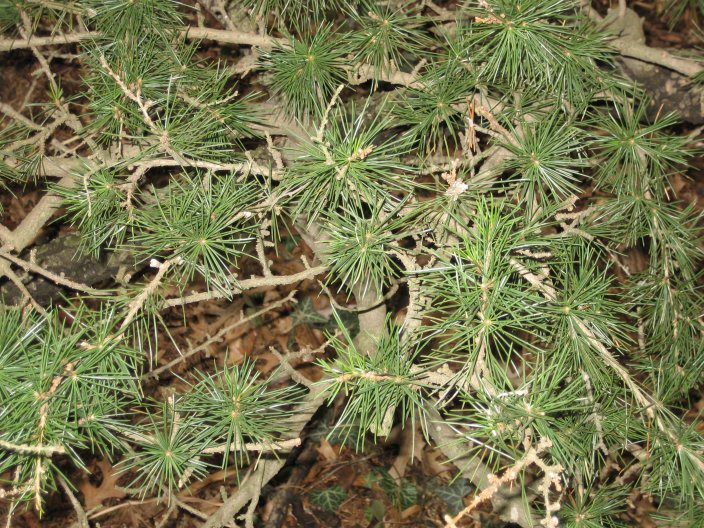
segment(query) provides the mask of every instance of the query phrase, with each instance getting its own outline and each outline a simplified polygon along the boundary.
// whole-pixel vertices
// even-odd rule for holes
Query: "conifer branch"
[[[41,507],[47,493],[62,487],[83,525],[88,518],[58,468],[83,466],[82,454],[115,452],[133,478],[128,494],[168,504],[158,523],[165,526],[180,509],[218,527],[232,522],[239,511],[250,526],[265,485],[285,466],[285,453],[305,441],[305,426],[324,403],[341,402],[334,431],[361,450],[369,439],[388,435],[395,421],[433,442],[478,490],[465,510],[444,520],[452,528],[486,500],[504,521],[522,526],[615,525],[626,516],[626,488],[655,497],[664,523],[699,521],[704,484],[701,421],[680,412],[701,380],[701,214],[677,203],[677,180],[688,172],[696,131],[684,136],[674,115],[651,117],[639,87],[624,84],[619,57],[661,66],[697,82],[704,74],[703,61],[646,46],[640,21],[624,0],[603,20],[586,0],[485,0],[452,8],[429,2],[359,4],[334,0],[254,0],[251,21],[234,20],[222,1],[200,1],[226,29],[206,28],[203,11],[189,12],[174,0],[40,1],[8,5],[0,15],[2,29],[20,36],[0,38],[0,51],[26,48],[37,70],[21,105],[0,103],[0,186],[15,189],[32,180],[49,187],[15,229],[0,225],[0,270],[34,308],[0,308],[0,402],[0,467],[11,478],[0,497]],[[251,361],[186,369],[182,362],[209,348],[234,328],[295,302],[301,281],[329,297],[333,321],[298,306],[293,323],[337,324],[320,348],[269,348],[280,368],[265,377]],[[293,286],[245,318],[243,313],[176,357],[158,341],[174,321],[170,308]],[[24,255],[60,209],[59,226],[78,230],[78,252],[109,256],[120,264],[117,289],[101,290]],[[224,475],[240,474],[251,462],[258,461],[212,516],[182,501],[183,490],[210,473],[212,462],[221,462]],[[46,307],[32,297],[20,269],[79,295]],[[173,369],[180,380],[165,402],[147,400],[140,384]],[[301,238],[315,256],[312,263],[278,265]],[[145,352],[167,351],[158,368],[143,374]],[[324,379],[310,380],[296,365],[316,359]],[[79,65],[82,83],[61,84],[65,70]],[[207,53],[213,45],[239,47],[235,55]],[[63,45],[85,50],[81,55],[59,53]],[[614,459],[631,465],[616,476]]]
[[[305,280],[314,278],[327,270],[327,266],[316,266],[294,274],[282,276],[260,277],[255,277],[241,280],[234,286],[229,294],[231,295],[254,289],[289,285],[298,283]],[[160,308],[162,309],[226,297],[224,292],[212,290],[214,291],[189,294],[181,297],[166,299],[161,303]]]
[[[89,528],[89,523],[87,515],[82,506],[72,491],[70,486],[60,474],[57,479],[64,492],[68,497],[77,516],[77,523],[80,528]]]
[[[24,454],[41,455],[39,456],[49,457],[58,454],[65,454],[65,448],[60,445],[53,446],[29,445],[17,445],[0,439],[0,447],[4,449]]]
[[[538,465],[544,472],[547,481],[540,484],[544,489],[544,493],[549,493],[549,483],[555,484],[557,476],[562,469],[559,465],[555,466],[548,466],[539,457],[552,445],[549,439],[541,439],[535,447],[530,447],[523,457],[505,471],[499,478],[489,473],[488,477],[489,485],[474,497],[468,506],[453,517],[446,516],[445,528],[457,528],[457,523],[483,502],[491,499],[504,487],[515,481],[526,467],[532,464]],[[547,528],[553,528],[557,526],[557,518],[552,518],[551,511],[547,512],[547,522],[540,522]],[[559,479],[556,484],[559,485]]]
[[[157,269],[157,273],[137,296],[129,304],[129,309],[123,321],[120,326],[120,330],[127,328],[137,316],[150,296],[155,293],[161,284],[165,274],[172,265],[177,265],[181,263],[181,259],[170,259],[163,262],[152,259],[150,266]]]
[[[84,40],[90,40],[99,36],[98,32],[71,32],[69,33],[62,33],[49,36],[37,36],[33,35],[29,38],[17,39],[4,38],[0,39],[0,52],[5,52],[13,50],[29,48],[30,46],[41,47],[45,47],[54,45],[71,44],[78,43]]]

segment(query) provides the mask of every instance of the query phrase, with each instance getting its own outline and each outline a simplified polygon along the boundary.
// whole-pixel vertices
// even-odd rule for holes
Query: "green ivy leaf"
[[[394,479],[388,471],[384,469],[380,469],[376,471],[379,478],[378,482],[380,487],[389,498],[394,506],[399,510],[404,510],[418,502],[418,491],[414,484],[406,479],[402,479],[398,482]]]
[[[386,507],[382,501],[378,500],[374,500],[369,506],[365,507],[365,516],[368,521],[376,520],[377,521],[382,521],[386,513]]]
[[[472,490],[467,479],[459,478],[446,485],[441,482],[437,483],[433,490],[433,493],[444,502],[448,509],[448,513],[451,515],[455,515],[464,508],[463,498]]]
[[[316,507],[325,512],[333,512],[337,510],[347,497],[347,492],[341,485],[335,485],[325,489],[312,491],[309,495],[310,502]]]

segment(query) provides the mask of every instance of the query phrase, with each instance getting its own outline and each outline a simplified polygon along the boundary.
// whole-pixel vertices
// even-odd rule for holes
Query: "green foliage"
[[[241,365],[218,369],[212,374],[196,372],[196,379],[185,394],[172,396],[168,401],[155,405],[155,411],[147,413],[147,420],[124,432],[139,449],[131,452],[122,460],[121,471],[133,471],[137,474],[131,485],[137,486],[141,494],[154,493],[171,495],[192,479],[202,478],[213,464],[203,459],[214,454],[222,455],[222,467],[227,468],[231,456],[237,468],[249,461],[249,450],[263,451],[275,445],[282,434],[288,430],[287,423],[291,415],[290,408],[300,401],[300,392],[294,388],[272,389],[267,379],[261,382],[252,362],[245,362]]]
[[[290,416],[290,407],[300,402],[302,393],[294,387],[286,387],[279,389],[272,389],[266,381],[258,381],[259,375],[255,370],[252,362],[247,361],[240,366],[224,369],[213,374],[196,373],[196,382],[192,384],[181,405],[183,411],[189,413],[190,424],[201,429],[208,445],[234,446],[235,462],[240,465],[249,460],[246,448],[246,443],[254,443],[265,447],[274,445],[279,437],[288,430],[286,421]],[[228,457],[224,456],[223,465],[227,464]]]
[[[365,517],[369,522],[376,521],[382,522],[384,518],[386,513],[386,507],[383,501],[375,499],[369,505],[365,507]]]
[[[507,203],[480,200],[476,205],[473,232],[459,234],[459,244],[443,255],[439,255],[438,265],[422,273],[422,278],[428,296],[436,312],[431,315],[432,319],[426,330],[430,335],[439,335],[439,342],[430,358],[434,364],[457,362],[462,366],[457,375],[458,379],[472,372],[479,357],[486,355],[487,361],[493,361],[494,355],[486,353],[490,350],[505,357],[516,346],[534,347],[525,336],[540,336],[545,330],[544,302],[540,296],[523,288],[520,276],[511,261],[522,250],[538,250],[548,242],[536,236],[539,225],[526,224],[516,208]]]
[[[419,82],[420,86],[412,86],[399,95],[400,102],[394,109],[394,114],[399,123],[408,127],[404,133],[422,153],[431,153],[437,149],[450,148],[447,144],[448,138],[456,137],[458,132],[464,128],[463,111],[468,105],[468,96],[474,91],[475,81],[461,69],[450,71],[432,64],[427,68]]]
[[[395,509],[402,511],[418,503],[418,488],[408,479],[402,478],[397,481],[385,468],[376,468],[370,473],[365,476],[365,484],[369,487],[376,485],[381,489],[391,502]]]
[[[393,478],[389,472],[382,468],[378,468],[377,473],[379,476],[379,486],[385,493],[397,510],[402,511],[418,503],[418,489],[408,479],[402,478],[398,482]]]
[[[311,20],[317,22],[327,13],[332,13],[344,9],[348,9],[357,2],[353,0],[235,0],[234,4],[242,8],[251,9],[251,14],[266,21],[273,17],[278,26],[296,26]]]
[[[133,471],[137,474],[130,484],[131,487],[138,486],[142,498],[148,493],[156,493],[159,498],[166,492],[169,499],[172,491],[179,488],[193,477],[200,478],[207,474],[208,465],[199,458],[205,444],[189,427],[185,427],[173,405],[165,402],[161,406],[160,413],[148,415],[149,421],[133,428],[130,437],[137,447],[139,451],[132,451],[121,461],[120,472]]]
[[[505,147],[514,154],[505,167],[519,178],[516,193],[527,205],[529,213],[540,205],[558,203],[571,195],[579,193],[580,173],[588,164],[582,147],[584,138],[580,131],[569,123],[565,123],[561,116],[554,115],[533,123],[522,123],[512,130],[513,141],[505,143]]]
[[[41,157],[35,146],[28,140],[32,132],[21,123],[13,121],[9,122],[2,120],[0,130],[0,188],[4,187],[6,183],[18,181],[23,182],[34,178],[41,162]],[[7,162],[11,159],[15,162],[11,165]]]
[[[423,27],[426,21],[418,12],[418,8],[412,2],[395,9],[391,4],[383,5],[371,3],[368,11],[360,15],[355,13],[354,21],[356,27],[346,36],[355,54],[354,59],[361,64],[368,64],[374,68],[375,78],[383,74],[388,74],[399,68],[413,64],[417,57],[424,55],[425,49],[431,42],[426,35]]]
[[[56,231],[72,225],[81,233],[81,252],[119,261],[123,268],[98,296],[43,307],[0,310],[0,494],[16,502],[34,499],[37,507],[70,468],[83,468],[91,454],[117,456],[134,495],[172,499],[179,490],[219,468],[237,472],[281,447],[284,441],[307,434],[297,420],[312,402],[336,403],[331,436],[357,449],[388,435],[394,424],[420,428],[432,443],[450,427],[458,468],[474,468],[437,493],[456,512],[482,471],[501,475],[546,440],[550,445],[514,476],[526,507],[573,527],[623,526],[631,490],[652,496],[662,526],[692,526],[704,520],[704,446],[700,416],[689,411],[704,382],[702,213],[679,191],[695,152],[674,115],[648,117],[649,100],[621,76],[615,52],[576,0],[486,0],[434,3],[327,0],[240,0],[224,3],[250,22],[218,15],[226,30],[198,29],[209,41],[192,43],[188,26],[204,17],[176,0],[0,1],[0,28],[5,38],[83,31],[77,57],[42,44],[40,74],[51,77],[46,91],[31,93],[21,111],[3,106],[0,128],[0,186],[66,175],[24,224],[43,224],[60,205]],[[297,332],[290,332],[288,358],[316,359],[324,376],[313,385],[290,363],[266,376],[250,359],[179,371],[181,378],[155,400],[142,396],[142,362],[167,363],[173,353],[194,354],[209,344],[185,344],[173,306],[245,293],[249,309],[274,286],[298,290],[298,306],[276,306],[298,326],[307,325],[334,334],[324,351],[296,350]],[[18,285],[37,272],[73,291],[92,291],[42,269],[34,255],[21,254],[38,236],[40,225],[16,239],[9,227],[0,230],[2,272]],[[398,511],[418,502],[417,488],[382,471],[371,476]],[[349,306],[329,320],[314,310],[308,291],[319,279],[332,300],[346,294]],[[311,504],[335,512],[347,495],[340,486],[311,492]],[[383,521],[387,508],[377,499],[366,510],[369,520]],[[197,322],[206,325],[230,308],[215,304]],[[548,463],[558,474],[549,490],[538,480]],[[81,92],[64,72],[75,64],[82,77]],[[269,319],[261,315],[249,324],[261,332]],[[279,259],[304,256],[302,268]],[[325,266],[325,274],[311,275],[312,266]]]
[[[676,116],[671,114],[661,117],[648,125],[646,120],[647,101],[640,101],[630,104],[617,101],[610,113],[600,112],[594,115],[593,128],[598,131],[593,140],[593,146],[596,150],[599,161],[596,177],[597,184],[620,197],[625,194],[646,197],[649,193],[656,199],[662,199],[665,195],[669,184],[667,177],[677,169],[686,165],[688,157],[691,153],[687,145],[686,137],[670,135],[667,130],[678,121]]]
[[[117,41],[127,39],[134,44],[146,30],[162,34],[175,31],[182,25],[182,15],[177,9],[186,5],[178,1],[172,0],[84,0],[83,3],[92,15],[99,30]]]
[[[295,163],[286,172],[283,183],[284,192],[292,196],[294,201],[293,217],[301,215],[310,221],[316,220],[326,211],[334,211],[340,207],[346,207],[351,211],[358,211],[364,208],[364,204],[377,204],[380,199],[388,201],[391,191],[409,192],[414,186],[410,173],[411,168],[398,160],[409,149],[407,144],[402,138],[386,138],[383,133],[389,124],[390,118],[382,113],[382,108],[368,121],[368,103],[358,111],[353,105],[349,110],[338,107],[333,109],[321,138],[303,139]]]
[[[21,20],[20,15],[20,11],[18,8],[18,2],[15,0],[0,0],[0,31],[5,32],[16,26]]]
[[[689,12],[696,23],[700,21],[703,13],[704,15],[704,2],[701,0],[665,0],[658,3],[658,12],[669,22],[671,30],[679,22],[685,13]]]
[[[597,433],[592,425],[584,417],[586,391],[584,381],[579,378],[564,386],[562,372],[553,367],[542,371],[538,379],[523,379],[521,384],[514,390],[508,380],[496,387],[499,397],[481,392],[474,395],[467,393],[463,397],[466,401],[465,408],[454,416],[458,423],[472,423],[473,427],[465,433],[467,437],[456,440],[458,444],[468,445],[470,453],[486,449],[485,439],[491,439],[491,452],[486,455],[494,466],[498,466],[503,457],[517,460],[522,452],[522,444],[530,430],[550,439],[552,443],[550,455],[571,470],[587,470],[590,474],[594,466],[592,442]],[[552,395],[558,387],[562,396],[558,401]]]
[[[66,216],[72,224],[78,227],[81,234],[81,247],[86,251],[97,256],[105,246],[117,246],[123,243],[131,227],[131,210],[125,206],[127,194],[123,187],[126,183],[114,171],[103,169],[92,173],[86,166],[80,174],[75,174],[72,187],[55,186],[54,191],[63,198],[66,210]]]
[[[294,328],[300,325],[325,325],[328,321],[324,316],[317,312],[310,298],[306,298],[299,303],[298,302],[291,315],[293,321],[292,324]]]
[[[562,256],[562,260],[556,267],[556,283],[555,288],[558,293],[554,305],[549,309],[552,313],[550,327],[553,331],[554,354],[570,372],[575,374],[583,370],[587,372],[596,383],[602,380],[606,386],[611,382],[610,370],[605,368],[600,350],[605,346],[617,350],[625,345],[628,340],[627,333],[632,330],[624,321],[627,314],[622,303],[617,296],[611,294],[612,282],[606,272],[597,268],[598,254],[588,246],[581,244],[569,248]]]
[[[42,500],[40,494],[45,488],[54,489],[61,470],[55,463],[53,453],[64,453],[79,467],[83,467],[82,452],[87,450],[108,455],[122,446],[116,432],[125,422],[127,408],[137,395],[139,390],[133,374],[141,363],[138,353],[114,335],[116,312],[95,310],[79,305],[74,312],[65,312],[70,318],[67,322],[56,312],[44,317],[25,318],[19,310],[7,309],[0,310],[0,326],[3,330],[0,345],[1,386],[0,425],[0,473],[6,474],[10,484],[17,487],[19,499],[33,499],[41,509]]]
[[[347,492],[341,485],[334,485],[320,490],[315,490],[309,494],[309,499],[312,505],[313,505],[325,512],[335,512],[347,498]]]
[[[440,481],[433,481],[432,492],[444,502],[450,515],[455,515],[465,507],[464,502],[464,498],[470,493],[471,488],[466,479],[458,478],[448,483],[444,483]]]
[[[346,77],[343,67],[344,50],[340,46],[331,25],[322,25],[310,36],[304,36],[299,39],[292,37],[286,46],[279,46],[270,52],[262,54],[262,66],[271,73],[271,87],[274,93],[284,98],[292,115],[301,120],[307,122],[311,115],[317,117],[321,116],[327,102],[337,86],[345,81]]]
[[[701,478],[701,469],[704,465],[704,457],[703,453],[704,443],[701,433],[697,431],[695,424],[683,424],[668,420],[667,422],[673,429],[651,431],[653,442],[651,450],[653,461],[652,480],[645,484],[646,488],[661,496],[667,494],[671,494],[678,498],[679,505],[698,504],[704,499],[704,483]]]
[[[233,157],[232,145],[241,146],[243,139],[257,136],[251,127],[261,121],[251,104],[257,97],[256,91],[240,98],[226,69],[218,65],[207,65],[194,60],[197,44],[186,44],[178,37],[167,37],[147,32],[139,36],[139,43],[107,40],[99,41],[88,47],[86,59],[91,68],[86,80],[86,95],[93,118],[87,130],[99,132],[100,140],[107,143],[125,134],[146,138],[153,135],[153,142],[189,159],[218,161],[231,161]],[[134,46],[139,46],[140,53],[133,53]],[[151,149],[146,149],[141,155],[146,155]]]
[[[615,528],[625,526],[617,517],[623,510],[627,488],[621,488],[602,486],[595,490],[588,488],[563,502],[560,513],[560,517],[565,527],[574,528]]]
[[[135,220],[141,232],[134,239],[138,246],[138,255],[148,258],[158,255],[168,256],[176,265],[169,268],[184,281],[191,281],[196,273],[202,277],[208,286],[229,294],[235,282],[230,269],[245,252],[247,244],[254,239],[256,232],[255,216],[252,208],[255,204],[257,186],[254,182],[239,184],[235,174],[218,176],[208,173],[204,175],[184,175],[182,181],[174,180],[163,194],[159,195],[157,190],[153,189],[151,198],[152,206],[141,210]],[[152,244],[156,240],[160,241],[156,247]]]
[[[0,0],[0,31],[5,32],[21,25],[25,30],[22,14],[26,15],[30,32],[34,31],[41,22],[48,23],[53,31],[74,29],[74,16],[90,16],[95,14],[84,7],[84,2],[74,0],[64,1],[48,1],[40,2],[29,0]]]
[[[328,221],[327,229],[331,236],[327,243],[329,248],[330,268],[330,280],[338,278],[351,295],[355,290],[358,294],[366,295],[370,288],[374,291],[381,291],[400,271],[391,253],[397,247],[396,240],[404,236],[398,232],[403,223],[399,221],[397,214],[403,204],[401,204],[390,211],[384,211],[378,202],[373,204],[368,218],[365,218],[363,212],[346,211],[342,214],[337,214]]]
[[[482,4],[487,7],[470,10],[475,16],[474,23],[458,29],[458,38],[462,40],[466,60],[475,66],[481,79],[491,83],[505,83],[508,89],[548,91],[558,97],[564,96],[572,102],[583,101],[598,89],[604,74],[600,72],[597,63],[611,60],[604,36],[595,31],[581,16],[575,16],[575,0],[558,0],[550,3],[540,0],[529,0],[519,3],[508,0],[490,0]]]
[[[358,450],[363,449],[366,439],[366,431],[370,430],[375,437],[384,429],[386,423],[397,407],[402,418],[400,423],[415,423],[419,419],[422,426],[425,426],[422,394],[418,389],[422,386],[421,372],[413,368],[414,351],[402,351],[400,330],[387,322],[389,330],[377,344],[377,353],[371,358],[366,353],[357,349],[347,331],[343,329],[343,339],[334,338],[331,343],[337,355],[337,361],[332,364],[326,362],[320,363],[328,377],[324,381],[330,402],[341,392],[348,397],[344,410],[338,420],[336,426],[345,441],[351,433],[356,435],[355,444]]]

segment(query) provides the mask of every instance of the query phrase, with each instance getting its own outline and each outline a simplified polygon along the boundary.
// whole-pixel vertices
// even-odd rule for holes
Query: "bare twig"
[[[16,121],[33,130],[37,131],[42,130],[42,126],[35,123],[18,112],[13,108],[9,105],[0,102],[0,112],[3,113],[12,119]]]
[[[41,229],[61,204],[62,198],[52,193],[46,194],[24,218],[20,224],[12,233],[12,250],[19,253],[30,244],[31,244]],[[61,179],[57,184],[67,187],[72,187],[74,184],[74,178],[69,175]],[[56,165],[61,167],[61,162],[57,160]]]
[[[0,248],[0,257],[9,261],[21,267],[26,271],[32,272],[43,276],[58,285],[67,287],[73,290],[97,296],[107,294],[104,291],[92,288],[85,284],[71,280],[50,271],[32,262],[24,260],[14,256],[4,249]]]
[[[289,44],[289,41],[285,39],[272,37],[266,35],[229,30],[221,30],[210,28],[194,28],[192,27],[185,30],[184,34],[187,38],[195,40],[214,40],[222,44],[253,46],[264,49],[270,49],[276,46],[285,46]]]
[[[59,472],[57,479],[61,487],[69,499],[77,516],[77,523],[80,528],[89,528],[89,522],[86,513],[78,500],[73,493],[68,483],[67,483]]]
[[[37,400],[42,402],[38,411],[39,417],[36,434],[37,442],[37,447],[40,448],[44,446],[44,440],[46,432],[46,427],[49,417],[49,407],[51,399],[63,381],[70,376],[76,366],[72,363],[67,363],[64,367],[62,374],[54,376],[51,384],[48,390],[44,392],[36,394]],[[34,502],[36,510],[41,512],[41,497],[42,485],[46,476],[45,459],[45,455],[38,455],[35,462],[34,473],[32,481],[32,490],[34,494]]]
[[[186,305],[191,303],[223,298],[229,295],[237,294],[242,292],[256,288],[281,286],[295,284],[307,279],[312,279],[319,274],[327,271],[327,266],[316,266],[294,274],[281,276],[261,277],[256,277],[239,281],[229,294],[219,291],[213,291],[196,293],[176,298],[167,299],[160,305],[160,309],[165,309],[170,307]]]
[[[37,445],[15,444],[0,439],[0,448],[22,454],[30,454],[48,457],[58,454],[65,454],[65,448],[60,445],[56,445],[52,446],[48,445]]]
[[[213,336],[209,338],[202,344],[180,356],[168,363],[143,375],[141,379],[156,378],[162,373],[172,368],[179,363],[200,352],[207,349],[211,344],[219,341],[229,332],[235,328],[243,325],[263,315],[284,305],[289,302],[296,302],[295,297],[296,291],[291,291],[285,298],[270,304],[254,313],[246,317],[242,317],[233,323],[222,328]]]
[[[202,452],[205,454],[220,454],[231,451],[253,451],[264,452],[285,451],[289,451],[301,444],[301,438],[294,438],[293,439],[278,441],[274,441],[265,444],[259,443],[251,443],[239,444],[238,442],[234,442],[229,445],[218,446],[204,449]]]
[[[53,35],[41,37],[33,36],[29,38],[15,39],[4,38],[0,39],[0,52],[10,51],[10,50],[27,48],[31,46],[42,47],[55,45],[74,44],[81,41],[98,37],[100,33],[94,32],[73,32],[71,33],[57,33]]]
[[[543,438],[536,447],[532,447],[525,453],[523,457],[508,469],[504,473],[500,478],[490,473],[487,478],[489,485],[483,488],[482,491],[475,496],[468,506],[453,517],[445,516],[446,523],[445,528],[457,528],[457,522],[472,511],[480,504],[485,501],[491,499],[500,492],[500,490],[516,480],[519,476],[523,469],[532,464],[541,464],[541,467],[550,478],[550,482],[554,482],[553,478],[555,472],[559,473],[562,469],[561,466],[546,466],[539,456],[552,445],[549,439]],[[549,485],[546,489],[546,494],[549,493]],[[550,528],[557,525],[549,524]],[[550,510],[547,515],[550,516]]]
[[[156,292],[163,279],[166,272],[173,264],[179,264],[182,260],[179,258],[168,260],[162,263],[158,262],[156,259],[152,259],[150,265],[158,269],[157,273],[138,295],[129,304],[129,310],[119,329],[124,330],[135,318],[146,302],[150,295]]]
[[[704,66],[700,63],[696,61],[682,57],[678,57],[665,50],[649,47],[626,38],[619,38],[611,41],[610,43],[621,55],[664,67],[688,77],[692,77],[704,71]]]
[[[22,281],[11,268],[7,261],[0,260],[0,276],[6,276],[15,286],[19,290],[23,297],[22,305],[27,301],[41,314],[45,316],[47,315],[46,310],[35,300]]]

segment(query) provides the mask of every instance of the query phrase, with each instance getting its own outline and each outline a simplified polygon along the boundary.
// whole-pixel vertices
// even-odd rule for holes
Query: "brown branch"
[[[518,478],[523,469],[532,464],[537,464],[541,461],[539,457],[545,450],[551,446],[549,439],[545,438],[540,441],[537,447],[531,447],[514,465],[507,469],[501,477],[497,477],[490,473],[487,477],[488,485],[482,489],[482,491],[475,496],[468,506],[453,517],[445,516],[446,523],[445,528],[457,528],[457,522],[476,508],[481,503],[492,498]],[[552,472],[557,469],[546,465],[542,465],[546,470],[546,474],[552,476]],[[550,490],[546,487],[546,493]],[[560,472],[563,468],[559,467]]]
[[[27,301],[41,314],[45,316],[47,315],[46,310],[36,301],[22,281],[12,269],[7,261],[0,260],[0,277],[5,276],[9,278],[9,279],[20,292],[23,297],[22,305]]]
[[[238,442],[233,442],[229,445],[217,446],[204,449],[201,453],[208,454],[219,454],[231,451],[240,451],[244,450],[249,451],[269,452],[278,451],[289,451],[301,445],[301,438],[293,438],[287,440],[277,441],[273,441],[270,443],[249,443],[241,444]]]
[[[46,392],[36,393],[35,398],[42,402],[38,411],[39,417],[39,421],[37,425],[37,447],[40,448],[44,446],[44,441],[49,411],[50,400],[55,393],[62,382],[74,372],[75,363],[69,363],[64,366],[62,374],[54,376],[50,387]],[[41,501],[41,492],[42,484],[45,480],[47,471],[44,467],[44,460],[45,456],[39,455],[36,460],[36,465],[34,469],[34,474],[32,482],[32,490],[34,494],[34,501],[35,507],[38,512],[42,512]]]
[[[46,223],[60,206],[62,202],[62,198],[52,193],[46,193],[30,212],[25,217],[20,224],[12,233],[11,248],[4,247],[3,249],[11,249],[15,252],[19,253],[34,241],[39,232]],[[74,187],[74,178],[70,174],[63,177],[57,184],[66,187]],[[58,160],[51,166],[63,167],[63,164]]]
[[[359,65],[346,68],[348,75],[348,82],[352,85],[359,85],[372,80],[384,82],[395,85],[418,88],[423,86],[418,80],[417,74],[403,72],[399,70],[395,70],[388,72],[378,71],[371,65]]]
[[[591,5],[591,0],[581,0],[581,9],[588,17],[598,24],[605,24],[606,28],[620,36],[609,43],[623,56],[658,65],[677,72],[688,77],[691,77],[703,71],[704,67],[698,61],[676,56],[663,49],[651,48],[644,44],[641,18],[631,9],[621,5],[618,11],[610,14],[604,19]]]
[[[80,528],[89,528],[89,523],[87,515],[82,506],[72,491],[68,483],[67,483],[59,472],[57,479],[61,487],[64,491],[72,505],[77,516],[77,523]]]
[[[0,257],[9,261],[21,267],[26,271],[32,272],[40,275],[48,279],[58,285],[62,286],[85,293],[98,296],[107,294],[104,291],[92,288],[85,284],[71,280],[50,271],[32,262],[21,259],[10,254],[7,250],[0,248]]]
[[[22,454],[27,454],[38,455],[48,457],[58,454],[65,454],[65,448],[60,445],[49,446],[47,445],[36,445],[16,444],[0,439],[0,448],[10,451],[13,451]]]
[[[26,127],[36,131],[42,130],[42,126],[35,123],[29,119],[24,116],[9,105],[0,102],[0,112],[6,115],[12,119],[19,122]]]
[[[56,45],[74,44],[84,40],[97,38],[101,35],[96,32],[75,32],[73,33],[60,33],[53,35],[40,37],[36,36],[32,36],[29,38],[14,39],[6,38],[0,39],[0,52],[27,48],[31,46],[38,47],[42,47]]]
[[[229,30],[222,30],[210,28],[204,28],[190,27],[182,33],[187,38],[197,40],[214,40],[223,44],[254,46],[265,49],[270,49],[277,45],[285,46],[290,42],[286,39],[275,38],[269,36]]]
[[[182,37],[195,40],[214,40],[223,44],[254,46],[265,49],[269,49],[278,44],[285,45],[288,41],[284,39],[278,39],[270,36],[222,29],[190,27],[182,31]],[[73,33],[62,33],[50,36],[32,36],[28,38],[11,39],[7,38],[0,39],[0,52],[32,47],[42,47],[56,45],[75,44],[85,40],[90,40],[102,37],[99,32],[75,32]]]
[[[209,338],[202,344],[166,364],[143,375],[141,379],[156,378],[162,373],[170,369],[177,364],[206,349],[211,344],[219,341],[229,332],[233,329],[244,324],[280,307],[289,302],[296,302],[295,297],[296,292],[292,291],[285,298],[270,304],[254,313],[246,317],[241,318],[233,323],[222,328],[213,336]]]
[[[223,298],[249,290],[256,288],[282,286],[294,284],[307,279],[312,279],[318,274],[323,273],[328,270],[326,266],[317,266],[292,275],[265,277],[256,277],[239,281],[235,287],[229,292],[213,291],[196,293],[176,298],[167,299],[160,304],[160,309],[164,309],[172,307],[185,305],[191,303]]]
[[[661,49],[652,48],[628,38],[617,38],[609,43],[618,50],[623,56],[658,65],[672,70],[688,77],[692,77],[704,71],[704,67],[697,61],[682,57],[678,57],[665,50]]]
[[[149,265],[158,269],[157,273],[154,277],[136,297],[129,304],[129,310],[119,329],[124,330],[135,318],[146,302],[150,295],[154,294],[161,283],[166,272],[174,264],[180,264],[180,258],[172,260],[168,260],[162,263],[158,262],[154,258]]]

